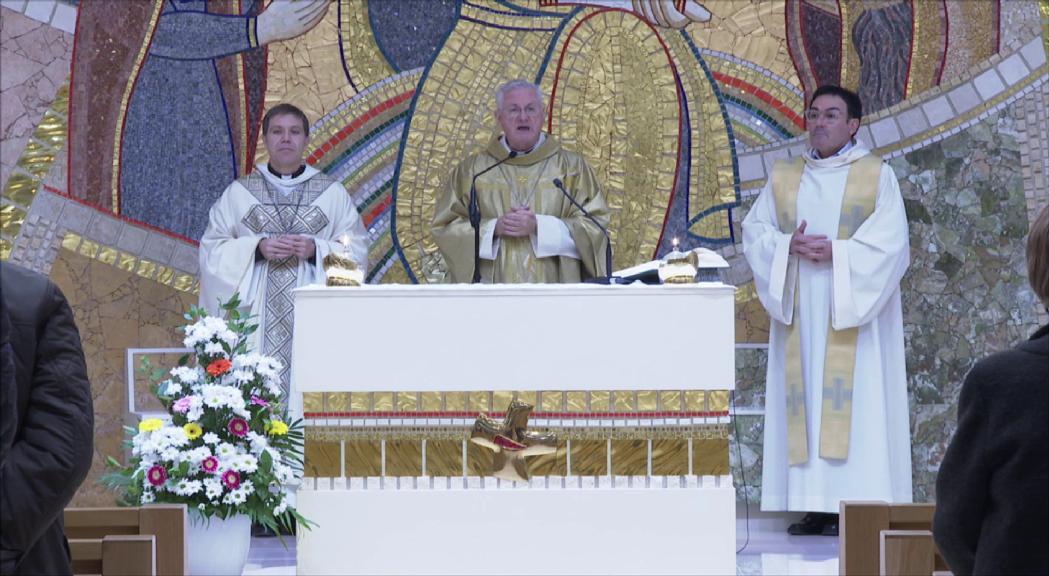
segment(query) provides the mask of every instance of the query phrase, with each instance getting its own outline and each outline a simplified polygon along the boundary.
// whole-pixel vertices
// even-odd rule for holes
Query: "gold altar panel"
[[[729,443],[727,438],[718,438],[704,439],[696,438],[692,440],[693,448],[693,474],[698,476],[707,475],[729,475]]]
[[[386,440],[385,455],[385,470],[386,476],[393,477],[405,476],[414,477],[422,476],[422,445],[420,440]]]
[[[607,440],[578,440],[571,442],[571,474],[582,476],[596,476],[608,474],[607,459]]]
[[[531,472],[533,476],[567,476],[567,455],[568,449],[567,442],[563,440],[558,443],[557,449],[555,453],[530,457],[526,459],[530,467]]]
[[[312,393],[303,393],[303,413],[314,413],[323,412],[324,408],[323,393],[310,392]]]
[[[706,392],[708,406],[708,410],[714,412],[723,412],[728,411],[729,405],[729,391],[725,390],[711,390]]]
[[[587,392],[583,391],[569,391],[566,395],[567,412],[585,412],[587,409]]]
[[[685,402],[686,410],[690,412],[703,412],[707,411],[707,392],[700,390],[690,390],[685,392]]]
[[[491,392],[468,392],[468,406],[467,411],[474,412],[488,412],[492,410],[491,405]],[[505,405],[510,404],[508,399]]]
[[[493,459],[493,455],[492,451],[477,445],[472,442],[467,442],[467,474],[470,476],[489,476],[491,472]]]
[[[458,477],[463,475],[463,464],[462,441],[452,440],[427,440],[426,447],[426,472],[428,476],[449,477]]]
[[[681,391],[659,391],[661,408],[662,411],[682,411],[684,407],[683,400],[683,395]]]
[[[611,411],[611,391],[589,391],[589,407],[588,411],[593,412],[606,412]]]
[[[442,410],[441,399],[441,394],[438,392],[422,392],[420,395],[420,402],[421,410],[427,412],[434,412]]]
[[[659,393],[656,391],[649,390],[647,391],[638,391],[636,394],[637,403],[636,407],[638,412],[654,412],[659,410],[659,401],[658,403]]]
[[[514,393],[510,391],[493,391],[489,410],[495,412],[504,412],[510,404],[513,398]]]
[[[468,407],[467,400],[468,400],[466,392],[448,392],[442,394],[444,401],[444,410],[459,412],[466,411]]]
[[[346,412],[350,411],[350,401],[351,393],[342,392],[340,393],[326,393],[324,403],[326,412]]]
[[[563,401],[565,394],[559,391],[543,391],[541,395],[541,402],[540,406],[542,411],[547,412],[563,412],[564,408]]]
[[[636,410],[636,406],[635,391],[630,391],[618,390],[613,392],[614,404],[614,411],[619,412],[632,412]]]
[[[418,410],[418,393],[414,392],[398,392],[396,395],[397,406],[396,410],[403,412],[413,412]]]
[[[381,475],[382,467],[381,440],[346,440],[345,445],[346,477],[376,477]]]
[[[350,405],[351,411],[360,412],[371,411],[371,398],[369,393],[363,392],[355,392],[350,394]]]
[[[648,475],[648,440],[611,440],[612,474],[618,476]]]
[[[314,441],[305,443],[305,461],[304,474],[308,477],[337,477],[341,475],[340,460],[340,442],[320,442]]]
[[[654,439],[652,443],[652,474],[657,476],[684,475],[688,474],[688,464],[689,456],[687,439]]]
[[[393,411],[393,392],[373,392],[372,397],[373,411]]]

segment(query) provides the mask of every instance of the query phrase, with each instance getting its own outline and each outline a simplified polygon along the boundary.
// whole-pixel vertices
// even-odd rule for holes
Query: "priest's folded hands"
[[[789,253],[809,260],[815,262],[830,262],[832,259],[832,242],[828,239],[826,235],[804,234],[807,224],[806,220],[802,220],[801,225],[792,233],[789,249]]]
[[[259,250],[266,260],[277,260],[295,256],[300,259],[309,259],[315,255],[316,247],[314,240],[310,237],[296,234],[286,234],[261,239],[259,243]]]

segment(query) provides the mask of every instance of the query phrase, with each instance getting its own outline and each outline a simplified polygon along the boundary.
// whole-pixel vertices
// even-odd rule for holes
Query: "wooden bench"
[[[844,501],[840,503],[839,528],[839,572],[844,576],[884,575],[888,576],[917,574],[923,576],[930,576],[935,572],[945,572],[949,569],[935,545],[932,534],[932,523],[935,510],[934,504],[890,504],[883,502],[870,502]]]
[[[150,574],[165,576],[180,576],[186,574],[186,550],[187,508],[184,504],[158,504],[140,507],[96,508],[69,508],[64,511],[65,532],[70,544],[74,574],[101,574],[105,575]]]

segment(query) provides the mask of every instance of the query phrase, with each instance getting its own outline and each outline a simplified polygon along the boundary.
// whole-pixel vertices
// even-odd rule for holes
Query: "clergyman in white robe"
[[[792,229],[807,220],[806,234],[823,234],[832,240],[832,262],[817,263],[788,254],[792,234],[780,231],[771,177],[743,223],[743,245],[760,301],[771,317],[766,394],[761,510],[837,513],[841,500],[880,500],[896,503],[912,502],[911,449],[900,283],[909,263],[909,234],[903,200],[894,173],[886,163],[881,168],[874,210],[849,239],[838,239],[839,221],[849,165],[871,152],[860,141],[836,155],[822,159],[806,154]],[[846,459],[821,458],[819,449],[825,354],[830,326],[837,330],[858,327],[852,399],[852,418]],[[787,324],[799,323],[802,372],[804,376],[808,460],[801,464],[788,465],[787,400],[785,389]],[[799,286],[796,318],[794,287]]]
[[[334,251],[347,253],[366,272],[369,238],[350,195],[342,185],[310,166],[304,166],[304,171],[295,177],[279,176],[271,172],[265,164],[259,164],[252,173],[233,182],[211,208],[208,225],[200,244],[200,305],[212,314],[219,314],[219,303],[228,301],[234,293],[239,293],[243,311],[253,314],[260,325],[250,346],[259,352],[276,357],[283,364],[282,385],[288,391],[292,347],[293,311],[292,289],[300,286],[325,283],[324,257]],[[255,253],[261,239],[282,234],[297,234],[312,237],[316,246],[315,257],[304,260],[293,256],[278,260],[266,260]]]

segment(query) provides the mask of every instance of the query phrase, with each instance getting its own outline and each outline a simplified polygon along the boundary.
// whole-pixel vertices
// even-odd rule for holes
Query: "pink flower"
[[[187,396],[178,399],[173,405],[172,409],[178,413],[187,413],[191,406],[191,397]]]
[[[255,395],[252,395],[251,400],[251,404],[260,406],[269,408],[269,403],[263,399],[262,399]]]
[[[238,437],[245,437],[249,429],[248,423],[243,418],[235,417],[229,421],[228,428],[229,432]]]
[[[217,459],[213,456],[207,456],[202,462],[202,469],[206,472],[210,474],[214,474],[218,471],[219,463]]]
[[[147,478],[151,485],[155,486],[159,486],[165,483],[167,476],[166,469],[159,465],[155,465],[148,470],[147,474]]]
[[[230,469],[222,474],[222,480],[226,487],[230,489],[235,489],[239,486],[240,482],[240,478],[239,473],[234,470]]]

